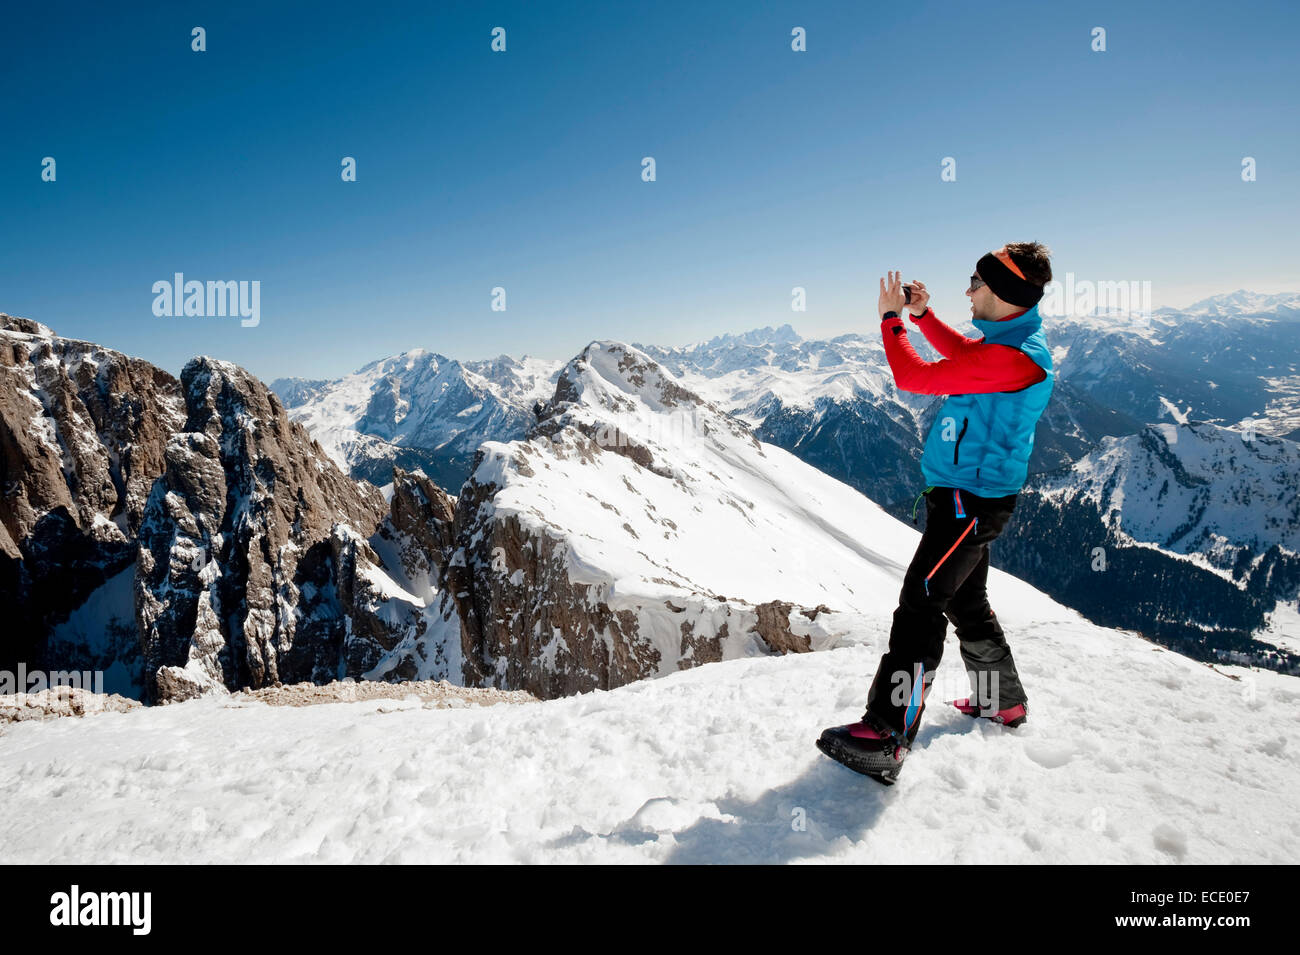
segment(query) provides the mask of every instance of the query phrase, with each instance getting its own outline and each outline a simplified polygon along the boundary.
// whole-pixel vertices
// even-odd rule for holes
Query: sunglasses
[[[968,291],[973,292],[986,285],[986,284],[977,274],[973,274],[970,278],[970,284]]]

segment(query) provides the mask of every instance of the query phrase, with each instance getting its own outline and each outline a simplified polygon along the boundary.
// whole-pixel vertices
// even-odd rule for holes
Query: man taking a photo
[[[1052,361],[1037,306],[1051,277],[1050,250],[1038,242],[1011,243],[980,258],[966,294],[972,299],[972,320],[984,337],[970,339],[939,320],[928,306],[929,294],[920,281],[904,288],[896,271],[880,281],[879,309],[885,350],[898,389],[947,396],[926,440],[920,466],[926,482],[926,527],[905,577],[893,619],[888,649],[880,661],[861,722],[825,729],[816,745],[828,756],[883,783],[892,785],[916,736],[929,688],[942,655],[948,620],[954,624],[974,695],[953,704],[962,712],[1013,727],[1025,722],[1027,698],[1002,630],[986,596],[990,544],[1005,527],[1027,475],[1036,424],[1050,399],[1054,378]],[[928,363],[915,352],[900,314],[906,306],[912,320],[943,358]]]

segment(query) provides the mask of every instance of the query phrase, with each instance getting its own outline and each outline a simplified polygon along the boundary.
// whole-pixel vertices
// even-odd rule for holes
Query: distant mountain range
[[[1289,466],[1300,429],[1300,294],[1267,295],[1238,291],[1149,316],[1115,314],[1046,318],[1058,374],[1054,397],[1037,430],[1030,478],[1018,504],[1019,516],[995,550],[995,562],[1108,626],[1126,626],[1204,659],[1230,653],[1267,666],[1294,669],[1300,638],[1295,562],[1300,546],[1294,514],[1300,480]],[[896,390],[877,337],[868,333],[805,341],[787,323],[680,347],[635,344],[688,388],[752,427],[759,438],[788,450],[908,520],[921,483],[919,448],[941,401]],[[484,440],[508,441],[524,436],[558,378],[561,362],[529,358],[460,363],[419,349],[369,365],[334,383],[283,378],[271,386],[340,466],[380,484],[391,465],[423,469],[454,493],[470,472],[473,450]],[[1228,533],[1237,525],[1230,495],[1249,495],[1274,509],[1248,539]],[[1047,526],[1059,535],[1066,526],[1082,551],[1047,562],[1041,549]],[[1124,556],[1118,567],[1111,562],[1106,587],[1097,588],[1092,553],[1099,546]],[[1217,448],[1213,474],[1185,455],[1211,445]],[[1128,595],[1117,600],[1116,580],[1127,562],[1135,576]],[[1157,497],[1162,486],[1182,488],[1191,480],[1200,493]],[[1133,473],[1145,467],[1149,482],[1135,492]],[[1147,595],[1143,579],[1170,581]],[[1196,606],[1192,619],[1183,619],[1183,606]],[[1099,481],[1098,472],[1125,477]]]
[[[675,349],[596,340],[564,364],[530,358],[461,363],[423,350],[375,362],[337,382],[281,380],[274,391],[232,363],[199,356],[178,377],[95,343],[66,339],[30,319],[0,316],[0,598],[10,614],[0,641],[0,670],[103,671],[108,690],[158,701],[306,679],[442,679],[555,696],[637,680],[736,656],[818,650],[885,633],[917,534],[909,512],[922,484],[916,457],[940,399],[898,393],[871,334],[806,341],[785,325]],[[1054,402],[1040,424],[1032,473],[1008,529],[994,547],[996,605],[1003,620],[1067,621],[1076,610],[1105,626],[1133,631],[1198,658],[1300,671],[1300,469],[1294,404],[1300,344],[1294,299],[1233,294],[1143,323],[1111,315],[1048,321],[1060,375]]]
[[[484,440],[508,440],[522,436],[534,421],[533,404],[551,398],[562,361],[502,356],[491,360],[461,362],[420,348],[368,364],[355,373],[335,382],[283,377],[270,385],[291,411],[293,419],[303,424],[338,465],[378,485],[388,484],[393,466],[420,470],[454,492],[469,474],[474,452]]]

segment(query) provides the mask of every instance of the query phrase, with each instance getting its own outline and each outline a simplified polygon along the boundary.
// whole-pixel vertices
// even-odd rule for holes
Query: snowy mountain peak
[[[201,355],[193,358],[188,362],[182,372],[182,380],[186,380],[192,376],[207,381],[214,377],[219,381],[225,378],[233,379],[240,382],[256,380],[250,373],[232,362],[206,355]]]
[[[376,372],[383,374],[391,374],[398,371],[414,371],[418,369],[426,369],[435,373],[445,365],[459,365],[457,361],[432,351],[422,348],[416,348],[371,362],[358,370],[357,375],[363,375]]]
[[[598,340],[592,342],[560,372],[555,395],[555,406],[570,403],[599,405],[613,412],[629,411],[635,406],[630,399],[637,399],[656,412],[705,404],[703,399],[682,386],[675,377],[639,348],[619,342]]]
[[[1300,317],[1300,292],[1262,293],[1240,289],[1233,292],[1215,295],[1198,301],[1184,308],[1177,309],[1167,308],[1158,309],[1156,314],[1177,314],[1210,317],[1267,316],[1287,319]]]

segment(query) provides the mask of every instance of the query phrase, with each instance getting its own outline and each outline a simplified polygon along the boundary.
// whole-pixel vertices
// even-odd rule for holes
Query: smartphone
[[[904,285],[903,289],[905,304],[910,304],[911,300],[911,295],[912,287],[909,285]]]

